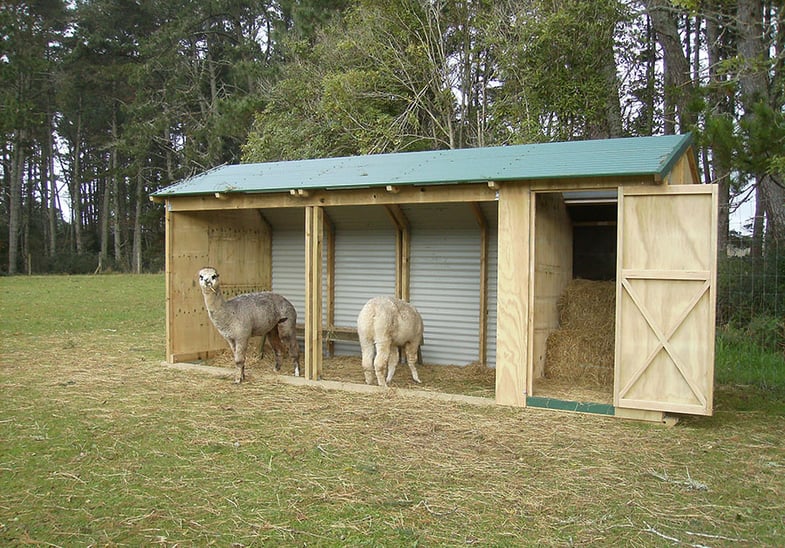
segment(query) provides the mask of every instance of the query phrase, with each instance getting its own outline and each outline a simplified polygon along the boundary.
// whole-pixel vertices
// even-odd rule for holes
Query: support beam
[[[305,285],[305,330],[304,334],[305,352],[304,377],[311,380],[320,380],[322,371],[322,259],[323,221],[323,209],[319,206],[307,206],[305,210],[305,272],[306,276]]]
[[[398,193],[387,192],[385,188],[344,189],[345,190],[291,189],[287,192],[263,193],[248,193],[234,192],[227,194],[225,200],[217,200],[212,193],[207,195],[161,197],[168,200],[168,206],[174,211],[188,211],[291,207],[298,208],[311,205],[324,206],[405,204],[416,203],[454,203],[472,201],[496,201],[496,192],[483,183],[457,185],[449,184],[420,187],[398,187]]]

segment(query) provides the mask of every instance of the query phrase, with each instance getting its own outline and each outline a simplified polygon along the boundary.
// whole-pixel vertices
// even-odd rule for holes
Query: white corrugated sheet
[[[466,365],[479,360],[480,276],[480,231],[473,213],[467,204],[404,205],[403,210],[410,224],[411,236],[410,286],[411,300],[423,317],[425,328],[425,342],[422,353],[424,363]],[[393,295],[395,290],[395,230],[390,219],[381,207],[332,207],[326,213],[335,230],[335,326],[355,327],[357,314],[368,299],[378,295]],[[305,313],[304,244],[304,223],[301,211],[293,210],[264,211],[273,229],[273,290],[286,296],[296,306],[301,323]],[[498,260],[496,202],[481,205],[489,227],[488,282],[488,333],[487,356],[488,365],[495,366],[496,348],[496,287]],[[359,355],[359,344],[335,342],[336,355]]]

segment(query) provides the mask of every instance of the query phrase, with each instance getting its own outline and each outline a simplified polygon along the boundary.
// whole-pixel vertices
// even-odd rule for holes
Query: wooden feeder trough
[[[422,359],[426,364],[482,365],[495,368],[494,400],[498,405],[550,407],[662,422],[666,414],[712,414],[713,390],[717,187],[699,184],[690,134],[378,155],[222,166],[158,191],[150,198],[166,206],[167,361],[172,363],[206,359],[227,348],[209,321],[195,277],[207,264],[219,269],[227,295],[269,289],[285,295],[298,309],[306,381],[322,383],[325,355],[359,355],[354,321],[367,298],[388,294],[412,301],[422,313],[426,328]],[[598,284],[602,298],[591,297],[580,331],[568,314],[577,283]],[[564,365],[567,346],[579,364],[568,373]],[[395,376],[409,375],[404,366]]]

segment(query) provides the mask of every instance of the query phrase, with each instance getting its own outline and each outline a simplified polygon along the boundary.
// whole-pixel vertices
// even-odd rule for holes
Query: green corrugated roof
[[[294,189],[340,189],[395,185],[422,185],[530,179],[573,178],[611,176],[665,176],[692,142],[691,134],[679,135],[562,142],[538,144],[386,154],[221,166],[174,184],[153,194],[162,197],[238,192],[243,193],[278,192]]]

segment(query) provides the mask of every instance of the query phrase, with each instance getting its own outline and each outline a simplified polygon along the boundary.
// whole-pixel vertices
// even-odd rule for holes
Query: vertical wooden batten
[[[396,229],[396,281],[395,296],[408,302],[410,299],[410,265],[411,245],[410,226],[405,214],[399,205],[393,204],[391,205],[386,205],[385,208]]]
[[[335,327],[335,258],[336,254],[335,241],[335,226],[325,210],[323,213],[323,231],[326,242],[327,249],[326,254],[326,285],[325,289],[327,293],[326,298],[326,321],[328,329],[332,331]],[[333,340],[327,341],[327,351],[329,356],[333,356],[335,344]]]
[[[261,210],[257,210],[260,226],[266,238],[266,244],[263,250],[262,264],[260,265],[260,280],[263,287],[268,290],[272,290],[272,235],[273,229]]]
[[[174,247],[173,242],[175,232],[174,230],[171,210],[168,199],[165,203],[165,305],[165,314],[166,360],[172,364],[174,361],[174,347],[172,339],[173,333],[173,322],[174,316],[172,312],[172,308],[174,304],[172,284],[173,284],[172,273],[172,255]]]
[[[478,203],[472,202],[470,205],[480,230],[480,300],[479,323],[479,363],[483,366],[487,365],[488,310],[488,254],[489,248],[488,223],[482,210]]]
[[[322,270],[323,210],[321,206],[306,206],[305,211],[305,291],[306,311],[304,337],[305,347],[305,357],[304,374],[306,379],[317,380],[321,379],[322,362]]]
[[[531,194],[527,185],[507,183],[499,187],[498,220],[498,295],[497,299],[498,315],[495,395],[497,404],[516,406],[526,406],[527,366],[529,343],[530,303],[530,244],[529,237],[531,221]]]

